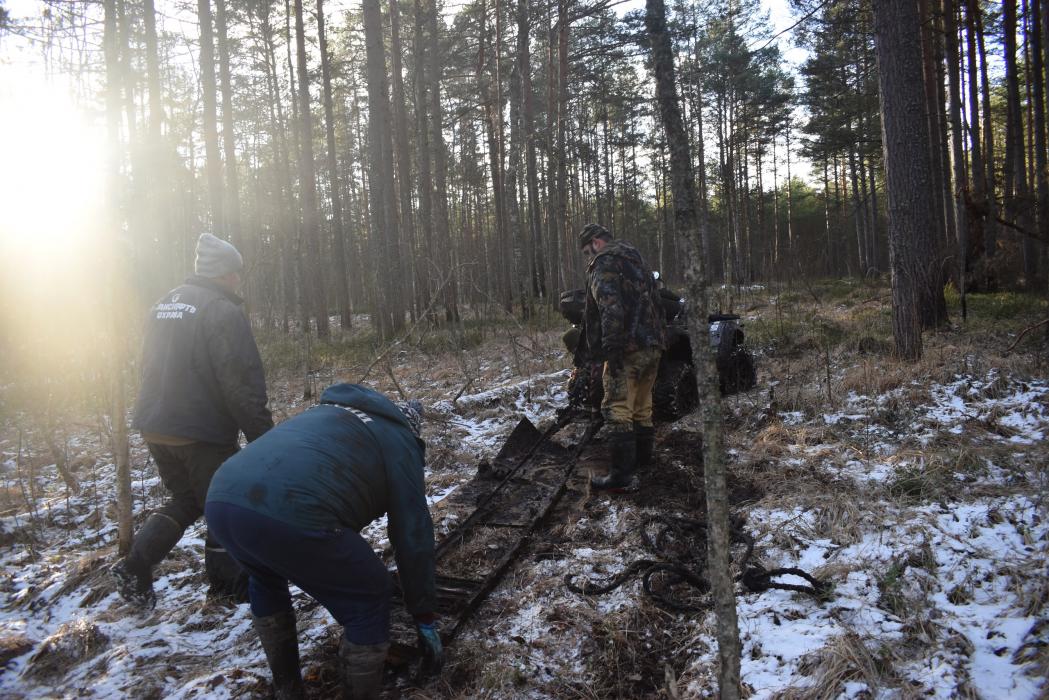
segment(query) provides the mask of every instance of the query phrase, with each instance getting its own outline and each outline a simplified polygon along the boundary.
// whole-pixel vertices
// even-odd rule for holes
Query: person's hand
[[[443,664],[443,646],[435,623],[416,622],[418,643],[423,655],[422,663],[419,670],[421,675],[425,677],[439,673]]]
[[[614,374],[622,372],[624,365],[624,359],[622,353],[618,352],[606,353],[606,363],[609,371]]]

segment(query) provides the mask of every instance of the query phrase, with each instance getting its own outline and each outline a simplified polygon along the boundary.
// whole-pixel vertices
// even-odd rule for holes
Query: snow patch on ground
[[[1041,683],[1013,661],[1013,655],[1037,620],[1024,612],[1019,591],[1036,584],[1010,572],[1030,567],[1042,570],[1049,527],[1028,495],[985,499],[948,508],[928,506],[885,514],[892,525],[864,535],[860,541],[845,547],[823,539],[811,539],[812,515],[801,511],[750,511],[750,524],[801,543],[800,552],[778,549],[770,536],[758,541],[769,567],[798,567],[815,572],[835,566],[846,566],[845,576],[831,576],[835,586],[832,600],[823,604],[791,592],[769,591],[758,596],[743,593],[738,600],[743,651],[742,674],[757,698],[772,697],[792,682],[804,688],[803,663],[822,648],[849,635],[861,638],[872,653],[896,655],[906,678],[917,682],[935,697],[956,697],[964,683],[971,683],[984,698],[1038,698]],[[933,634],[926,649],[897,650],[903,628],[921,621]],[[962,634],[972,652],[949,654],[932,641]]]
[[[1040,618],[1026,609],[1043,594],[1049,525],[1043,505],[1027,494],[974,496],[966,501],[910,506],[878,499],[876,492],[860,505],[861,519],[847,536],[829,530],[814,508],[750,508],[747,527],[758,536],[757,555],[767,567],[799,567],[833,582],[833,597],[825,602],[787,591],[738,592],[743,678],[755,698],[769,698],[789,687],[804,689],[813,682],[812,668],[852,644],[893,661],[894,683],[930,697],[949,698],[974,689],[984,698],[1039,698],[1042,682],[1013,658]],[[193,528],[157,572],[158,608],[150,614],[132,614],[115,594],[96,595],[104,567],[112,563],[116,529],[106,505],[115,501],[113,467],[102,459],[83,479],[81,496],[65,496],[52,467],[40,468],[34,487],[42,494],[36,515],[21,513],[0,518],[0,636],[25,636],[37,646],[73,620],[96,626],[108,641],[98,653],[70,666],[68,673],[47,679],[29,676],[32,651],[13,658],[0,676],[0,696],[21,698],[153,696],[179,698],[232,698],[269,675],[245,606],[216,610],[203,605],[202,527]],[[1038,456],[1049,427],[1049,382],[1019,380],[996,371],[927,387],[912,406],[908,386],[880,396],[847,395],[835,411],[811,417],[801,412],[779,413],[784,427],[829,431],[818,445],[792,444],[781,460],[783,465],[813,462],[820,471],[862,486],[892,481],[903,468],[922,468],[922,448],[943,437],[1015,448],[1015,464],[989,461],[972,484],[1001,487]],[[594,654],[594,626],[639,604],[640,583],[631,581],[605,596],[581,597],[564,587],[566,574],[610,575],[645,553],[638,542],[623,535],[638,516],[625,501],[610,500],[598,515],[582,514],[571,526],[589,534],[586,543],[566,546],[553,558],[524,562],[493,594],[486,607],[497,611],[484,628],[466,628],[457,644],[512,667],[521,680],[519,696],[551,697],[540,688],[564,678],[586,683]],[[564,400],[565,370],[438,402],[425,438],[448,442],[474,455],[491,455],[523,414],[537,424],[549,420]],[[710,614],[682,622],[694,632],[676,658],[681,674],[697,679],[682,688],[684,697],[709,695],[709,670],[716,658]],[[135,508],[138,515],[158,506],[164,494],[136,441]],[[314,651],[333,622],[321,608],[300,609],[300,641],[304,658]],[[851,677],[839,687],[839,697],[883,697],[887,690]],[[0,465],[9,486],[16,477],[15,445],[0,443]],[[377,551],[388,547],[383,518],[364,532]],[[459,483],[444,483],[427,494],[432,507],[455,493]],[[906,417],[905,431],[884,418],[887,410]],[[307,601],[296,591],[297,607]]]

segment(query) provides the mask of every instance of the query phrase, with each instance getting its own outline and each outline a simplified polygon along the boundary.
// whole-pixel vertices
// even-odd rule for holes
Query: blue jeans
[[[239,506],[220,502],[207,502],[205,513],[211,534],[249,573],[249,595],[252,613],[259,617],[269,616],[292,608],[288,582],[293,583],[324,606],[344,629],[347,640],[355,644],[368,645],[389,641],[390,600],[392,587],[390,574],[361,535],[351,530],[303,530]]]

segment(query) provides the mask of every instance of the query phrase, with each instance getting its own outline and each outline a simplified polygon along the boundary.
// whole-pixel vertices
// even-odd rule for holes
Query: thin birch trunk
[[[716,614],[719,661],[719,693],[721,700],[735,700],[740,697],[740,644],[733,582],[731,572],[729,521],[724,455],[721,442],[721,401],[714,358],[708,343],[698,342],[692,345],[703,416],[703,459],[707,517],[708,566],[706,572],[711,585]],[[690,332],[693,338],[705,338],[708,333],[707,315],[709,307],[710,285],[708,273],[700,256],[701,220],[697,213],[695,187],[688,140],[681,117],[675,81],[673,56],[663,0],[646,0],[646,25],[652,50],[657,102],[670,153],[676,227],[686,244],[688,295],[696,304],[689,315]]]

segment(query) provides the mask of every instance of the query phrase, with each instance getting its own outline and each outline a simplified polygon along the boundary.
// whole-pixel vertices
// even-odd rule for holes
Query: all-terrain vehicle
[[[653,393],[654,418],[663,421],[676,420],[694,409],[698,401],[691,342],[688,332],[684,298],[668,289],[662,287],[658,290],[667,325],[667,347],[662,357]],[[708,317],[710,346],[716,350],[720,389],[723,396],[748,391],[756,385],[756,373],[753,357],[744,344],[745,338],[739,316],[734,314],[715,314]],[[574,369],[568,388],[570,407],[596,409],[600,404],[603,392],[601,381],[602,363],[591,360],[584,353],[576,352],[581,335],[586,292],[583,288],[562,293],[559,300],[560,313],[574,326],[562,336],[566,346],[574,356]]]

